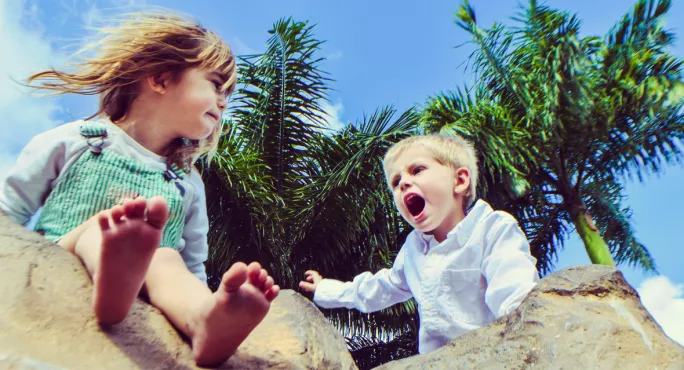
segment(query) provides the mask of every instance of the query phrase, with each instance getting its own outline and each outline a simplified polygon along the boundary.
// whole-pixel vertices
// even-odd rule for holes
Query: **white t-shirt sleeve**
[[[516,220],[508,214],[501,212],[500,218],[489,231],[486,239],[485,253],[481,269],[483,274],[487,281],[487,288],[485,294],[485,302],[498,319],[514,310],[515,310],[539,280],[538,273],[535,265],[536,259],[531,255],[529,244],[525,235],[519,227]]]
[[[79,125],[75,123],[70,123],[40,134],[31,139],[21,152],[15,164],[4,179],[0,183],[0,209],[16,222],[25,226],[45,201],[51,190],[52,182],[56,180],[68,160],[73,154],[81,139],[78,129]]]
[[[324,279],[320,281],[314,295],[314,302],[324,308],[353,308],[366,313],[379,310],[409,299],[412,295],[405,278],[404,271],[404,249],[402,248],[398,254],[391,269],[383,269],[374,274],[366,272],[356,276],[352,282],[343,282],[331,279]]]
[[[185,218],[185,223],[182,237],[185,241],[185,245],[180,254],[189,270],[206,284],[207,280],[206,269],[204,263],[208,257],[208,244],[207,240],[208,226],[208,218],[207,214],[205,190],[201,177],[194,169],[189,176],[189,181],[194,187],[193,198]]]

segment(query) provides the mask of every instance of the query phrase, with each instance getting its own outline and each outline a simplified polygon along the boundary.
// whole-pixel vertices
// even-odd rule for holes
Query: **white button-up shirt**
[[[355,277],[351,283],[330,279],[322,279],[315,292],[314,302],[323,308],[354,308],[364,312],[373,312],[414,297],[417,302],[420,320],[419,343],[419,353],[425,353],[439,348],[454,338],[468,331],[490,323],[516,309],[539,280],[534,258],[531,254],[528,242],[513,216],[501,211],[494,211],[485,201],[479,200],[462,221],[447,235],[447,239],[440,244],[431,236],[415,230],[408,236],[390,269],[382,269],[375,274],[365,272]]]

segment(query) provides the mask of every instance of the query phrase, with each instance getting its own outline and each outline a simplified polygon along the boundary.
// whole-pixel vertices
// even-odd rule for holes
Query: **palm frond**
[[[452,130],[472,140],[480,153],[481,191],[491,203],[514,214],[527,234],[542,273],[548,272],[572,227],[571,213],[583,208],[593,213],[615,259],[650,270],[654,269],[653,261],[644,246],[638,242],[628,221],[632,211],[622,205],[620,180],[634,176],[642,180],[645,174],[659,172],[666,163],[682,163],[684,143],[684,85],[681,61],[666,51],[675,36],[664,28],[664,17],[672,3],[666,0],[641,0],[603,39],[593,36],[580,38],[580,22],[577,16],[530,1],[515,20],[519,26],[509,28],[497,24],[485,30],[476,24],[475,12],[466,0],[457,15],[459,25],[471,34],[477,49],[473,54],[475,74],[479,77],[473,95],[459,91],[430,99],[424,112],[424,121],[429,130]],[[508,135],[496,128],[513,130],[517,135]],[[602,192],[595,189],[600,185],[606,199],[600,199]]]
[[[241,129],[252,145],[256,146],[261,158],[270,170],[278,196],[285,197],[285,189],[302,186],[302,173],[307,170],[301,166],[306,161],[308,145],[327,124],[322,114],[323,110],[321,104],[326,99],[328,76],[318,68],[322,59],[315,56],[322,42],[314,38],[312,31],[313,27],[304,22],[296,22],[290,19],[280,19],[274,26],[264,54],[246,57],[240,65],[241,85],[235,100],[235,113]]]
[[[530,136],[515,118],[499,104],[490,100],[480,91],[471,96],[459,89],[454,92],[446,92],[429,99],[422,111],[421,123],[427,132],[455,133],[467,139],[473,144],[478,155],[478,166],[484,170],[480,175],[481,179],[478,188],[478,193],[488,195],[488,199],[497,204],[503,203],[518,196],[526,190],[521,178],[534,163],[529,160],[535,158],[534,148],[524,144],[529,142]],[[488,191],[492,185],[497,192]],[[501,200],[493,199],[500,196]]]
[[[418,353],[416,331],[408,330],[405,333],[394,337],[390,340],[384,341],[377,338],[362,336],[354,336],[345,338],[347,346],[351,354],[360,370],[364,370],[371,369],[388,362],[415,355]]]
[[[590,183],[585,186],[585,201],[597,227],[601,230],[604,239],[608,244],[616,262],[620,264],[625,263],[631,266],[639,267],[648,272],[657,272],[656,265],[654,260],[644,245],[638,241],[631,222],[632,212],[628,207],[622,206],[624,198],[622,185],[614,181],[603,183],[599,181]]]

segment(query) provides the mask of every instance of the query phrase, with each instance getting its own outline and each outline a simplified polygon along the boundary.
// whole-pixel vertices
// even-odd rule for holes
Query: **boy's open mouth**
[[[417,194],[413,193],[408,193],[404,199],[405,205],[410,214],[414,217],[419,216],[423,211],[425,207],[425,202],[424,198]]]

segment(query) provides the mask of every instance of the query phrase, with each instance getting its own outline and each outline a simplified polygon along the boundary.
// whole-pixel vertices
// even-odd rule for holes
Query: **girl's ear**
[[[463,195],[467,194],[470,188],[470,173],[468,169],[464,167],[459,167],[454,172],[454,195]]]
[[[171,74],[168,72],[164,72],[156,75],[151,75],[146,78],[147,83],[151,90],[163,95],[167,90],[171,80]]]

